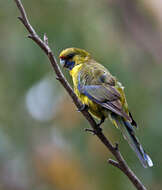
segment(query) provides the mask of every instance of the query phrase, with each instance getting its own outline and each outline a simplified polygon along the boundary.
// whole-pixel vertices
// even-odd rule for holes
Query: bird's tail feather
[[[118,119],[120,118],[113,117],[113,118],[116,122],[122,133],[124,137],[128,142],[131,147],[135,152],[138,157],[144,168],[151,167],[153,166],[153,163],[150,157],[147,155],[142,147],[142,146],[139,142],[139,141],[135,135],[133,127],[129,121],[126,121],[122,118]]]

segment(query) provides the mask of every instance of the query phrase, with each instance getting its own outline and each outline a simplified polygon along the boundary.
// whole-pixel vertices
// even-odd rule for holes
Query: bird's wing
[[[120,103],[121,96],[120,92],[114,87],[115,83],[112,81],[114,80],[112,76],[111,78],[109,74],[107,77],[105,70],[104,72],[98,72],[98,73],[97,77],[94,73],[96,70],[91,69],[91,71],[87,72],[80,72],[78,75],[78,89],[80,92],[81,93],[85,95],[90,99],[103,107],[127,119],[127,120],[131,120],[131,118],[127,115],[123,109],[121,102]],[[108,83],[111,82],[111,84]]]

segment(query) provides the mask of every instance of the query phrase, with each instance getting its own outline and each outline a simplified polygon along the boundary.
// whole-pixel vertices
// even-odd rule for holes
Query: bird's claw
[[[102,117],[100,121],[97,125],[100,129],[101,124],[104,123],[105,119],[105,117]]]
[[[117,150],[119,149],[119,147],[118,143],[115,143],[115,148],[114,146],[115,150]]]
[[[78,107],[78,112],[87,111],[88,111],[89,107],[87,106],[89,105],[83,104],[82,105],[79,109]]]
[[[102,128],[100,127],[102,123],[100,121],[97,125],[97,127]]]

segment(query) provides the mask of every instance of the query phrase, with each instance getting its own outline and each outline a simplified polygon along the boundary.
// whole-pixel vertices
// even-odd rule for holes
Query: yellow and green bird
[[[124,88],[121,83],[117,81],[117,79],[113,76],[111,74],[105,67],[94,60],[88,52],[82,49],[76,48],[67,48],[60,53],[60,62],[62,66],[70,70],[69,71],[73,81],[74,89],[76,94],[82,103],[88,107],[88,110],[94,117],[100,120],[99,126],[104,122],[105,118],[109,117],[112,122],[116,127],[120,128],[124,137],[128,142],[137,155],[142,164],[145,168],[149,166],[150,167],[154,165],[151,159],[145,152],[136,136],[135,137],[134,127],[137,127],[137,125],[128,109],[128,106],[124,92]]]

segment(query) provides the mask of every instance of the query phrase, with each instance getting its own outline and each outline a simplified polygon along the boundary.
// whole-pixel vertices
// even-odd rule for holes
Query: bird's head
[[[70,69],[68,70],[72,70],[73,67],[81,63],[82,63],[90,58],[90,54],[84,50],[83,49],[75,48],[68,48],[64,50],[60,53],[59,57],[60,59],[60,64],[64,67]]]

